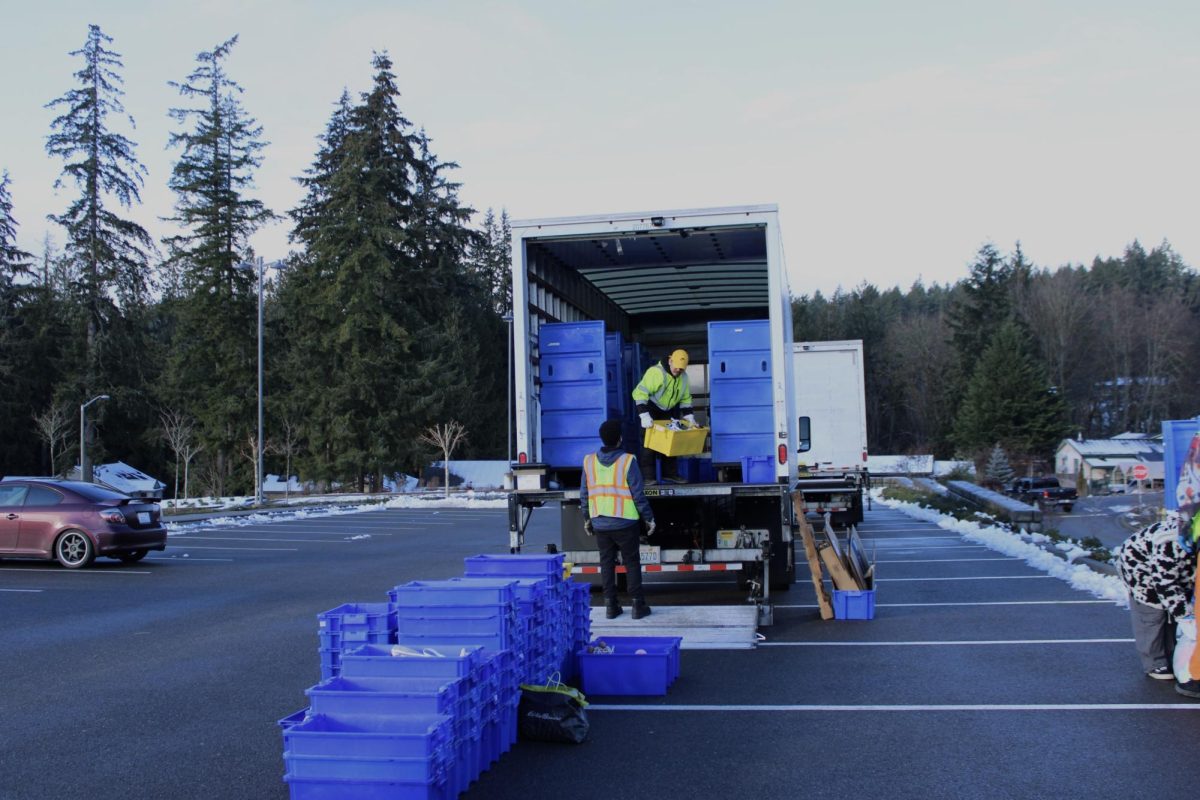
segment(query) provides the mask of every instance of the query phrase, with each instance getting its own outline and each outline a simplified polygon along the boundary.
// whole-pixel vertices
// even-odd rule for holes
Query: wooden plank
[[[794,492],[793,497],[793,502],[797,524],[804,547],[810,571],[811,578],[815,591],[821,618],[826,621],[835,617],[830,598],[825,588],[820,563],[813,532],[805,516],[806,509],[800,492]]]
[[[824,546],[819,549],[820,556],[831,577],[835,589],[842,590],[857,590],[861,588],[848,571],[842,561],[830,546]]]

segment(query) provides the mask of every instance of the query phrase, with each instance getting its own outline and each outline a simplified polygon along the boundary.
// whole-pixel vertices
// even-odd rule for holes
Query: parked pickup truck
[[[1008,490],[1009,495],[1029,504],[1047,508],[1052,506],[1057,507],[1066,512],[1070,512],[1077,498],[1077,491],[1073,488],[1062,487],[1056,477],[1027,477],[1017,479]]]

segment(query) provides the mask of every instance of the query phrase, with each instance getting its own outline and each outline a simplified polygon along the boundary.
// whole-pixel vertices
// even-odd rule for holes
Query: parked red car
[[[160,508],[157,503],[138,500],[91,483],[44,479],[7,478],[0,481],[0,557],[55,559],[64,567],[74,569],[89,566],[98,555],[115,558],[129,564],[139,561],[151,550],[165,550],[167,534],[161,523]]]

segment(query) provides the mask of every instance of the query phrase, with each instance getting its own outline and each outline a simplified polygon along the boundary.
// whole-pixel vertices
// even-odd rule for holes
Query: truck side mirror
[[[798,452],[808,452],[811,448],[811,422],[808,416],[803,416],[798,418]]]

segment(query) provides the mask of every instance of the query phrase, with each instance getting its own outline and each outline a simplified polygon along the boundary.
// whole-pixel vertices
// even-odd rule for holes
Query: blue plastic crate
[[[619,637],[602,640],[613,648],[613,653],[589,653],[586,648],[578,652],[578,663],[583,693],[587,695],[621,695],[626,696],[665,695],[677,675],[677,656],[680,639],[676,637]]]
[[[313,712],[332,716],[383,715],[403,716],[444,714],[457,717],[460,711],[461,690],[440,679],[406,679],[402,681],[378,678],[357,678],[352,680],[340,676],[332,678],[306,690]]]
[[[304,708],[283,718],[278,720],[278,724],[282,729],[286,730],[303,721],[309,716],[310,708]]]
[[[774,464],[774,459],[770,456],[744,456],[741,458],[743,483],[750,484],[761,484],[776,483]]]
[[[348,678],[361,677],[385,677],[470,678],[474,680],[484,677],[483,670],[491,671],[490,662],[485,665],[482,648],[476,645],[459,648],[410,648],[397,645],[388,646],[368,645],[343,652],[341,660],[342,673]]]
[[[318,615],[318,630],[334,632],[349,628],[380,632],[395,628],[389,618],[391,611],[389,604],[385,602],[378,603],[347,603]]]
[[[541,459],[552,466],[579,468],[585,455],[596,450],[597,429],[608,417],[608,377],[604,321],[584,321],[541,324],[538,329],[538,371],[541,418]]]
[[[670,671],[669,682],[673,683],[680,673],[680,654],[682,637],[613,636],[605,636],[591,644],[595,644],[601,641],[615,649],[617,653],[630,652],[635,652],[640,649],[645,651],[649,654],[666,654],[669,658]]]
[[[555,554],[479,554],[464,559],[464,573],[465,577],[534,578],[546,578],[556,582],[562,581],[565,553]]]
[[[446,800],[446,785],[442,782],[398,782],[374,780],[335,780],[301,778],[289,774],[283,777],[289,785],[291,800]]]
[[[836,619],[849,620],[869,620],[874,618],[875,612],[875,590],[834,590],[833,595],[833,604]]]
[[[395,630],[373,631],[362,629],[344,629],[332,631],[326,630],[320,630],[318,634],[321,648],[338,651],[351,647],[367,644],[387,644]]]
[[[414,581],[394,587],[388,594],[398,613],[402,608],[412,606],[457,605],[505,604],[514,601],[513,580],[496,579],[490,582],[482,581],[467,583],[459,581]]]
[[[514,642],[516,635],[516,617],[508,614],[499,614],[493,613],[489,615],[400,616],[397,636],[444,636],[468,639],[476,636],[491,637],[498,637],[505,641]]]
[[[773,452],[776,442],[772,382],[770,324],[768,320],[712,322],[708,323],[708,349],[710,384],[709,411],[712,422],[711,439],[712,461],[719,464],[738,463],[743,456]]]
[[[454,743],[453,720],[446,715],[339,718],[321,714],[316,714],[284,730],[284,748],[293,755],[316,756],[356,756],[378,758],[439,758],[452,755],[449,750]]]

